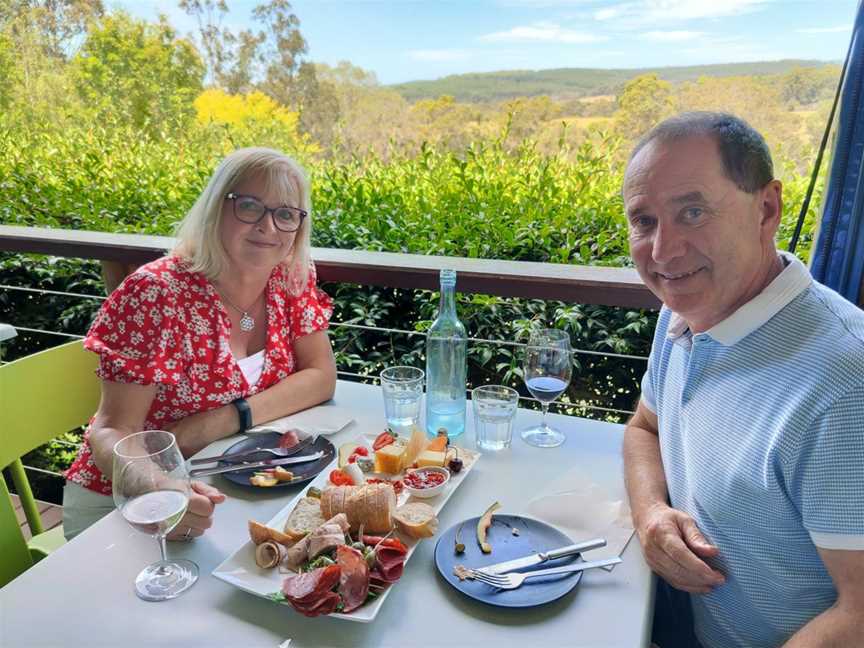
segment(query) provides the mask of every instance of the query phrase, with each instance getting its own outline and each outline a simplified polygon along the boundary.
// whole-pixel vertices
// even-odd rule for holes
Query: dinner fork
[[[476,580],[502,590],[511,590],[520,587],[527,578],[564,574],[595,568],[604,568],[616,565],[623,561],[618,557],[607,559],[576,563],[559,567],[521,573],[517,572],[495,575],[485,573],[481,571],[471,570],[470,576]]]
[[[288,448],[272,448],[258,447],[242,451],[215,456],[192,459],[190,465],[198,465],[220,461],[231,462],[240,459],[245,459],[253,455],[261,453],[269,453],[279,458],[293,456],[310,445],[317,439],[317,435],[313,435]]]

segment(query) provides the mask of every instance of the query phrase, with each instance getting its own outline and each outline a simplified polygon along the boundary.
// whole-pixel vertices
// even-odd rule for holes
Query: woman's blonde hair
[[[220,238],[220,224],[225,196],[244,180],[254,176],[263,176],[266,192],[274,190],[281,203],[302,208],[307,214],[296,233],[291,253],[282,262],[287,272],[290,293],[297,294],[305,288],[309,273],[311,242],[311,202],[309,181],[303,168],[289,156],[272,149],[255,147],[239,149],[225,157],[217,167],[204,190],[176,229],[177,241],[173,253],[187,259],[191,264],[190,270],[201,273],[210,279],[215,279],[227,265],[226,254]]]

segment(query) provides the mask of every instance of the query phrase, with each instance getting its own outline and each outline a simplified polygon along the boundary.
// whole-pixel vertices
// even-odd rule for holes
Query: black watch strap
[[[239,417],[240,427],[239,432],[244,432],[253,426],[252,421],[252,415],[251,408],[245,398],[238,398],[231,403],[237,409]]]

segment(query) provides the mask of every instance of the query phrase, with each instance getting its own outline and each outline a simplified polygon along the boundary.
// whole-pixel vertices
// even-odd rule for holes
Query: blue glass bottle
[[[426,427],[428,436],[435,436],[440,428],[446,429],[448,436],[452,439],[462,434],[465,428],[466,396],[466,361],[467,339],[465,328],[457,317],[455,297],[456,272],[452,270],[440,270],[440,301],[439,312],[428,332],[426,348]]]

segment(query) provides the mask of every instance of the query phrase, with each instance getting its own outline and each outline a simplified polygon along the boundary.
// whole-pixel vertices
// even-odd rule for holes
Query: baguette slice
[[[399,531],[413,538],[423,538],[432,537],[438,529],[438,520],[434,510],[430,505],[420,502],[412,502],[399,507],[392,516]]]
[[[284,528],[284,533],[296,541],[301,539],[306,535],[325,523],[325,517],[322,513],[321,499],[309,497],[303,497],[298,503],[287,519]]]

